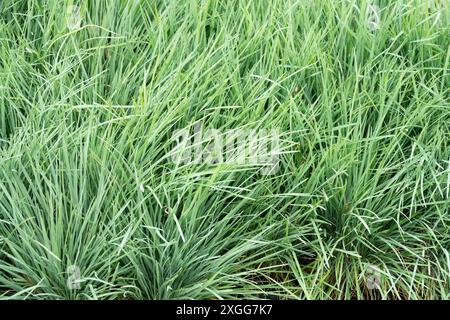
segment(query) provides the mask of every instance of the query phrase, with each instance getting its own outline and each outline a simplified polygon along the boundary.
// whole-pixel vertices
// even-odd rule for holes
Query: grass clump
[[[449,5],[445,0],[358,1],[354,0],[174,1],[108,1],[4,0],[0,2],[0,299],[262,299],[447,299],[450,294],[450,50]],[[221,132],[236,129],[277,129],[280,133],[281,154],[277,172],[264,176],[258,163],[175,163],[171,160],[172,134],[178,129],[195,127],[198,123]],[[379,10],[379,24],[368,26],[367,13],[375,4]]]

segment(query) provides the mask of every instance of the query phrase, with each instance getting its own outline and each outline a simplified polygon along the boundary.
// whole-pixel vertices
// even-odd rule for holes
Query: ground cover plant
[[[0,299],[446,299],[450,297],[450,54],[449,1],[443,0],[358,1],[354,0],[196,0],[114,1],[0,0]],[[223,136],[230,130],[276,132],[278,147],[276,170],[264,175],[260,170],[268,164],[252,160],[251,150],[246,161],[175,161],[173,133],[185,129],[194,142],[199,126]],[[208,148],[208,136],[202,136],[200,153]]]

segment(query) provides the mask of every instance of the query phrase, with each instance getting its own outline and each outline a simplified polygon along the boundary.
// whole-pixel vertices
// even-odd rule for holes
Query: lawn
[[[0,0],[0,299],[446,299],[450,297],[450,5],[449,0],[150,0]]]

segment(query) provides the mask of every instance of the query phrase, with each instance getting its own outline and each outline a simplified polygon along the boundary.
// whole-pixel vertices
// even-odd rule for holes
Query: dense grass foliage
[[[450,8],[447,0],[420,0],[376,1],[382,15],[377,29],[368,29],[366,13],[370,2],[351,0],[196,0],[116,1],[0,0],[0,298],[59,299],[220,299],[238,298],[323,299],[419,299],[450,297]],[[282,149],[279,168],[275,175],[261,175],[259,164],[177,164],[170,158],[173,131],[199,123],[222,131],[239,128],[280,130]],[[68,7],[78,5],[82,24],[71,26]],[[367,276],[375,273],[380,279],[376,289],[367,288]],[[75,266],[81,274],[75,288],[68,285]]]

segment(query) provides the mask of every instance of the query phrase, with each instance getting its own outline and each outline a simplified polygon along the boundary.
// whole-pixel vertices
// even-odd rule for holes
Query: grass
[[[446,299],[450,297],[450,7],[446,0],[377,1],[382,17],[377,30],[368,29],[365,13],[370,3],[364,0],[158,1],[111,1],[1,0],[0,9],[0,299],[388,299]],[[280,130],[282,149],[279,166],[275,175],[260,175],[260,164],[178,164],[171,161],[172,132],[199,123],[222,132],[235,128]],[[77,4],[82,21],[79,26],[68,24],[66,8]],[[378,279],[377,288],[370,290],[366,284],[372,274]],[[76,287],[67,284],[76,275]]]

